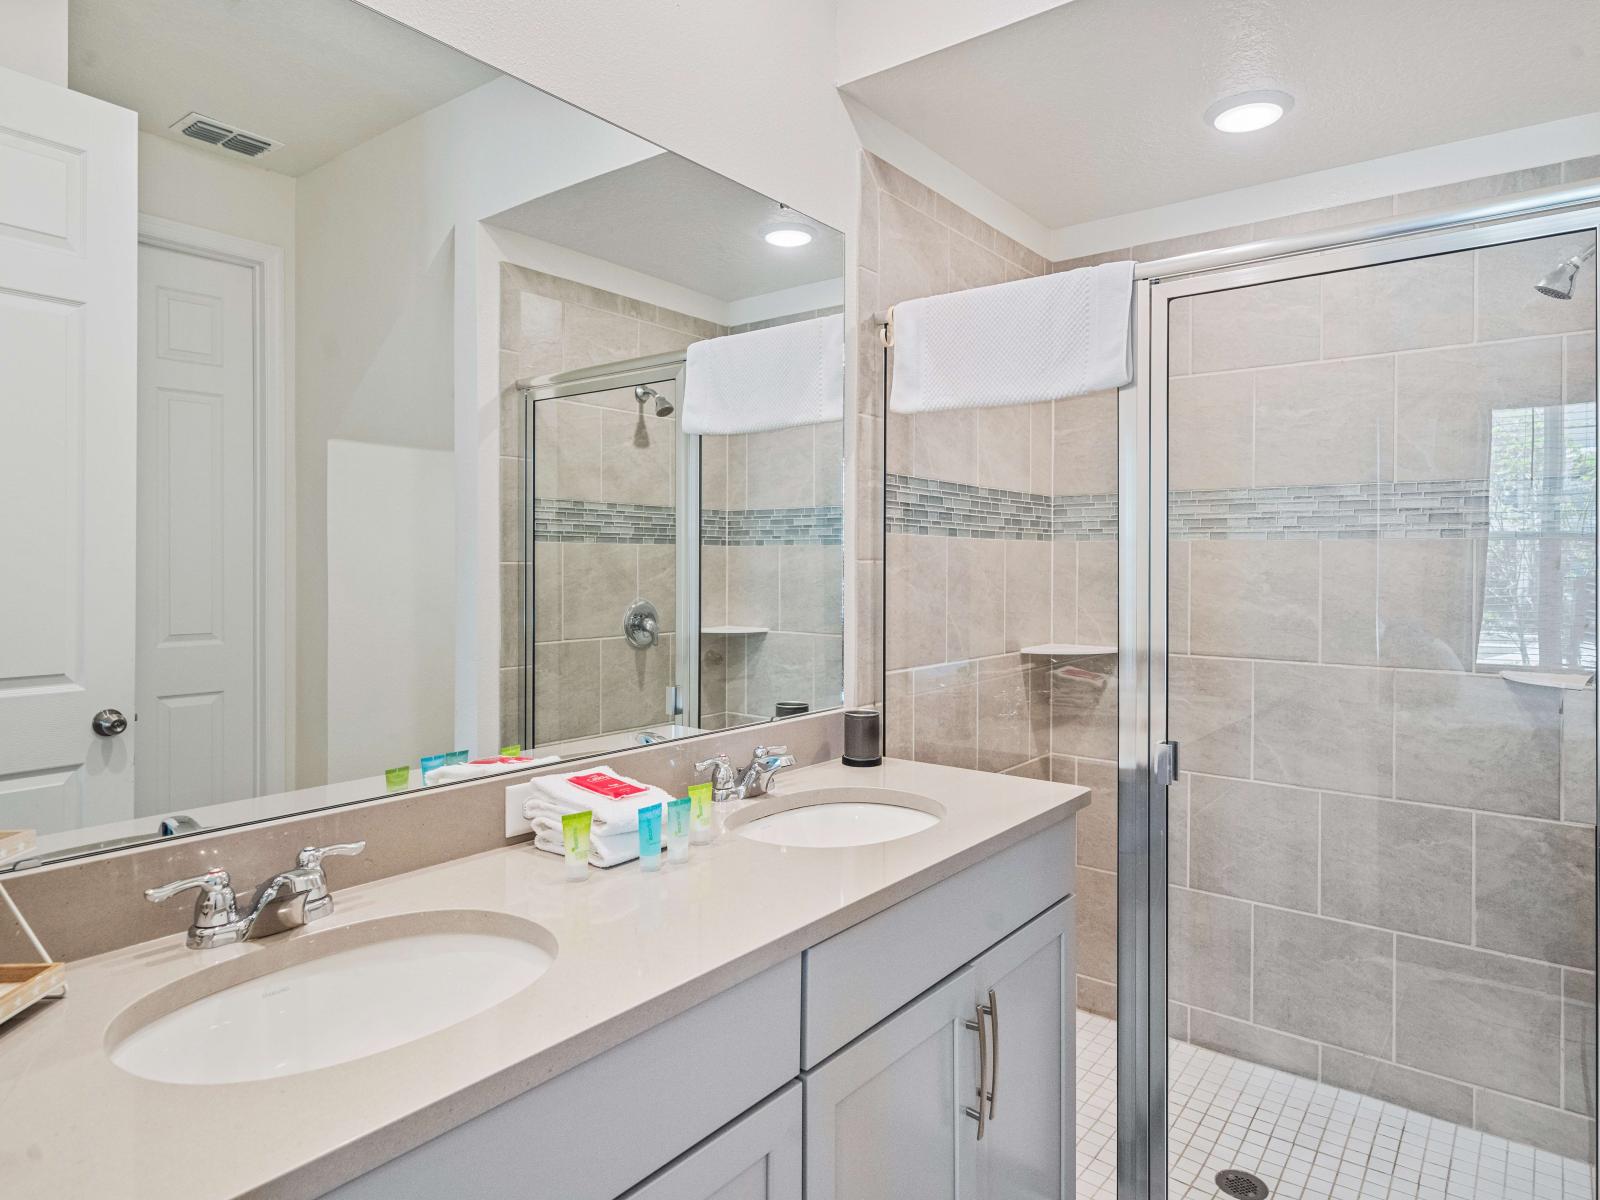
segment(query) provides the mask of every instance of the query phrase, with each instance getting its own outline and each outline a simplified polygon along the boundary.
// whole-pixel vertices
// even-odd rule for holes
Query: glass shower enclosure
[[[1592,1196],[1595,1158],[1596,318],[1596,208],[1575,209],[1335,246],[1237,265],[1179,261],[1139,282],[1140,382],[1122,392],[1119,451],[1124,505],[1120,531],[1118,947],[1118,1197],[1295,1197]]]

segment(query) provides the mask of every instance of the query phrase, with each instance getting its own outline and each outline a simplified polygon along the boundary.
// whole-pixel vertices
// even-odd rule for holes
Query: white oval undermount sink
[[[774,795],[728,817],[726,829],[752,841],[799,848],[837,848],[877,844],[910,836],[935,826],[943,817],[943,808],[924,796],[891,789],[867,787],[831,787]]]
[[[554,962],[557,943],[542,927],[504,914],[452,912],[415,914],[360,923],[303,936],[184,979],[137,1002],[114,1022],[107,1037],[110,1060],[124,1071],[154,1081],[182,1084],[225,1084],[279,1078],[355,1060],[411,1042],[473,1017],[532,985]]]

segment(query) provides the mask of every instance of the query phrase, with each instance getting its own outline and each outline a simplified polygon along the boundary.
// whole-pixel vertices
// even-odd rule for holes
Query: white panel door
[[[136,118],[134,113],[16,72],[0,69],[0,564],[0,825],[51,832],[126,818],[133,813],[134,670],[136,214]],[[90,718],[105,707],[124,712],[130,727],[118,736],[96,736]]]
[[[975,1195],[976,1124],[966,1113],[976,1098],[977,1051],[975,1037],[965,1026],[973,1011],[974,974],[970,966],[929,992],[803,1076],[805,1092],[805,1175],[807,1200],[961,1200]]]
[[[802,1087],[797,1081],[756,1106],[625,1195],[625,1200],[802,1200]]]
[[[983,1140],[978,1145],[979,1195],[986,1200],[1069,1200],[1075,1187],[1075,1039],[1073,899],[1063,900],[982,955],[974,964],[975,1004],[994,1005],[989,1015],[992,1100]]]
[[[136,812],[149,816],[257,795],[257,585],[256,440],[257,436],[255,276],[249,267],[146,244],[139,248],[137,690],[139,746],[136,768]]]

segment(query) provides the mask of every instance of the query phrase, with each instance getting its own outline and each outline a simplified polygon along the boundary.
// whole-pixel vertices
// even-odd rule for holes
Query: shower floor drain
[[[1227,1169],[1218,1173],[1215,1178],[1218,1189],[1222,1194],[1235,1200],[1267,1200],[1269,1190],[1266,1184],[1258,1177],[1248,1172],[1235,1169]]]

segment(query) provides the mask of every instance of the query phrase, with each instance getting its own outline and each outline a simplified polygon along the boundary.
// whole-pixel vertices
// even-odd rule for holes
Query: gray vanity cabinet
[[[1065,1200],[1073,1194],[1074,1026],[1073,900],[1068,897],[1044,912],[898,1012],[804,1075],[806,1112],[806,1200]]]
[[[626,1194],[623,1200],[802,1200],[802,1105],[800,1084],[795,1081]]]

